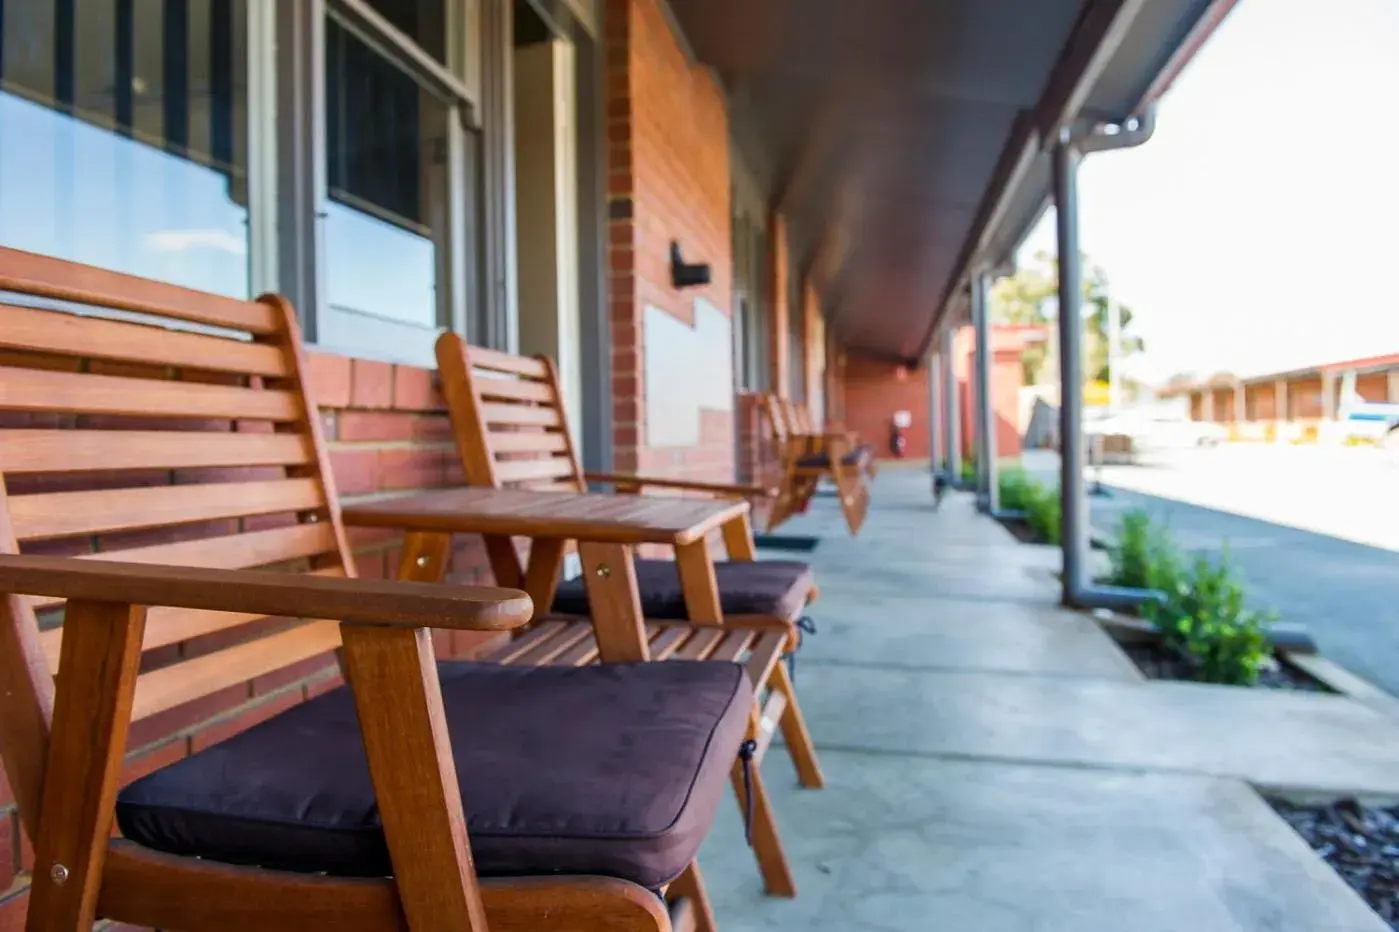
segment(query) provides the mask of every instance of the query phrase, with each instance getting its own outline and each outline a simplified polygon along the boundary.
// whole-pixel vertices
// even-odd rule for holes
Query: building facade
[[[1229,425],[1237,440],[1312,441],[1325,431],[1324,424],[1337,421],[1347,400],[1342,396],[1346,377],[1353,379],[1355,399],[1372,403],[1399,403],[1399,353],[1333,362],[1246,378],[1218,376],[1201,383],[1179,387],[1164,394],[1188,397],[1190,419]]]

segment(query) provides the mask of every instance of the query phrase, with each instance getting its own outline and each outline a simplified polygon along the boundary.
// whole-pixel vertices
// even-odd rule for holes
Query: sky
[[[1140,379],[1160,382],[1175,373],[1252,375],[1399,351],[1399,0],[1241,0],[1161,102],[1155,136],[1140,149],[1092,154],[1085,160],[1079,180],[1082,249],[1107,272],[1113,296],[1134,311],[1133,331],[1144,339],[1147,352],[1124,368]],[[1055,245],[1051,210],[1022,246],[1021,259]]]

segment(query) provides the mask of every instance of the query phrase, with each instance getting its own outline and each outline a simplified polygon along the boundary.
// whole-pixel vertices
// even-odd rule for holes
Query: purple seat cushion
[[[830,466],[830,456],[825,453],[813,453],[801,457],[796,461],[799,468],[825,468]],[[874,450],[868,445],[862,445],[856,449],[846,454],[842,459],[842,463],[847,466],[852,465],[862,464],[872,456]]]
[[[483,876],[586,874],[618,877],[655,890],[675,878],[697,854],[726,788],[751,712],[752,690],[740,665],[712,661],[527,668],[463,663],[441,665],[444,702],[476,869]],[[125,837],[155,850],[237,864],[347,876],[387,876],[392,873],[351,693],[342,687],[137,781],[119,793],[117,820]]]
[[[724,615],[764,615],[787,620],[793,620],[805,605],[813,584],[813,577],[809,564],[793,561],[716,561],[715,568]],[[655,620],[688,620],[688,615],[676,564],[669,560],[636,559],[635,564],[643,616]],[[586,615],[589,609],[583,578],[579,576],[559,584],[553,607],[555,613]]]

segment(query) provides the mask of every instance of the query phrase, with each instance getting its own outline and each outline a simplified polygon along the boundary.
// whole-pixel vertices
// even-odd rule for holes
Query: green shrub
[[[1107,581],[1111,584],[1128,587],[1154,589],[1173,588],[1179,575],[1180,559],[1173,541],[1164,527],[1154,523],[1146,510],[1133,509],[1123,514],[1118,530],[1117,539],[1109,550],[1111,570]]]
[[[1146,512],[1134,509],[1123,515],[1115,544],[1110,551],[1111,573],[1108,580],[1111,584],[1160,591],[1165,601],[1143,605],[1142,614],[1158,631],[1166,646],[1188,661],[1197,681],[1233,685],[1253,685],[1270,653],[1266,630],[1276,616],[1247,608],[1245,582],[1231,563],[1227,549],[1217,562],[1199,553],[1188,564],[1166,528],[1153,522]]]
[[[1039,539],[1044,542],[1057,545],[1061,542],[1061,500],[1057,489],[1032,480],[1027,480],[1023,509],[1026,513],[1026,521]]]
[[[998,477],[998,496],[1001,509],[1013,511],[1025,511],[1033,482],[1022,467],[1010,467],[1000,471]]]
[[[977,471],[976,461],[974,457],[967,457],[962,460],[960,468],[960,479],[963,484],[974,484],[976,480]]]

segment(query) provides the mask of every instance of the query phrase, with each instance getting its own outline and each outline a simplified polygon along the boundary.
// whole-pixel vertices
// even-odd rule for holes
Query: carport
[[[789,253],[825,297],[822,311],[839,344],[860,352],[934,367],[934,426],[952,478],[960,473],[950,366],[945,364],[953,330],[970,322],[980,336],[975,375],[979,445],[977,487],[983,509],[996,510],[995,452],[987,398],[987,291],[992,277],[1008,269],[1017,246],[1051,202],[1057,206],[1061,317],[1078,320],[1081,296],[1076,178],[1080,162],[1094,151],[1144,144],[1154,131],[1154,104],[1236,0],[928,0],[871,0],[857,4],[831,0],[671,0],[697,59],[718,70],[731,94],[733,134],[787,237]],[[1059,327],[1062,383],[1064,602],[1077,605],[1117,603],[1131,595],[1092,589],[1083,570],[1087,543],[1083,480],[1081,332]]]

